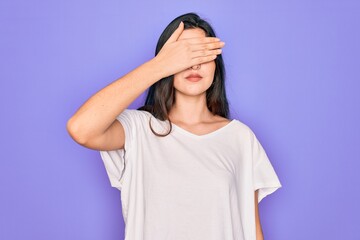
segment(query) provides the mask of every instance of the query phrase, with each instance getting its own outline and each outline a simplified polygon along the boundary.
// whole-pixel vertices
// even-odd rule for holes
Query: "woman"
[[[225,74],[221,52],[224,43],[217,38],[210,24],[194,13],[188,13],[175,18],[166,28],[160,37],[156,49],[155,57],[102,89],[88,99],[68,121],[67,129],[72,138],[81,145],[91,149],[99,150],[112,186],[120,190],[125,228],[125,240],[167,240],[254,240],[263,239],[258,209],[258,202],[282,186],[264,150],[253,132],[247,125],[236,119],[228,120],[228,104],[225,91],[224,78]],[[149,87],[148,95],[144,106],[138,109],[126,108]]]

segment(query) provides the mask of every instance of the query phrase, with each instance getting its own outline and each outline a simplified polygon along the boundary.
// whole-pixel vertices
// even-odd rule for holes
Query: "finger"
[[[181,21],[178,27],[172,34],[165,44],[168,43],[177,41],[182,32],[184,28],[184,23]]]
[[[191,60],[191,66],[198,64],[200,64],[204,63],[209,62],[217,58],[217,55],[208,55],[210,56],[205,56],[194,58]]]
[[[224,47],[225,43],[225,42],[220,41],[218,42],[214,42],[202,44],[195,44],[190,47],[191,51],[198,51],[207,50],[218,49]]]
[[[204,44],[208,43],[219,42],[220,40],[219,38],[215,37],[194,37],[196,38],[191,38],[181,39],[182,41],[186,41],[191,44]]]
[[[222,53],[222,49],[215,49],[213,50],[203,50],[194,52],[193,55],[192,59],[200,57],[204,57],[213,55],[217,55]]]
[[[205,63],[214,61],[217,57],[219,55],[212,55],[207,57],[209,58],[207,59],[205,59],[205,61],[199,64],[204,64]]]

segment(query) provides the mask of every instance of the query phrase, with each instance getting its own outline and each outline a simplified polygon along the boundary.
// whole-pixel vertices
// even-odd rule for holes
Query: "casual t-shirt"
[[[121,199],[123,216],[125,224],[125,240],[256,240],[256,233],[254,195],[254,190],[259,189],[258,202],[282,186],[262,146],[251,129],[239,120],[233,119],[226,125],[212,132],[202,135],[196,135],[174,124],[171,133],[164,137],[157,136],[150,130],[149,119],[155,132],[163,134],[169,131],[169,122],[157,119],[150,112],[134,109],[126,109],[116,118],[123,125],[125,132],[125,142],[124,149],[105,151],[100,151],[111,185],[121,191]]]

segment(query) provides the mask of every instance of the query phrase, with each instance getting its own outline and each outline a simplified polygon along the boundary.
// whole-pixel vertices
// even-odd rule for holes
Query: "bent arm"
[[[86,147],[95,149],[108,148],[121,148],[124,142],[123,129],[120,123],[115,121],[117,116],[122,112],[142,93],[155,82],[165,77],[157,63],[155,58],[144,63],[122,77],[116,80],[97,92],[86,101],[67,122],[67,130],[71,137],[78,143]],[[115,132],[122,135],[121,140],[114,141]],[[112,130],[106,133],[108,129]]]

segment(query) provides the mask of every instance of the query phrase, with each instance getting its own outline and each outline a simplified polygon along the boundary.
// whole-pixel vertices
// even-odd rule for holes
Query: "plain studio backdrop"
[[[227,74],[226,83],[232,118],[237,118],[253,129],[267,153],[283,186],[260,203],[260,213],[265,240],[279,240],[360,239],[359,224],[359,185],[360,151],[359,110],[360,2],[355,0],[243,1],[114,1],[79,0],[47,1],[4,0],[0,2],[0,65],[1,83],[0,106],[1,112],[0,239],[62,239],[111,240],[123,239],[124,229],[119,191],[111,187],[98,151],[83,148],[72,140],[66,130],[66,121],[94,93],[154,56],[156,43],[162,31],[175,17],[188,12],[195,12],[212,24],[218,37],[226,43],[223,53]],[[142,105],[145,95],[144,93],[128,108],[136,108]]]

